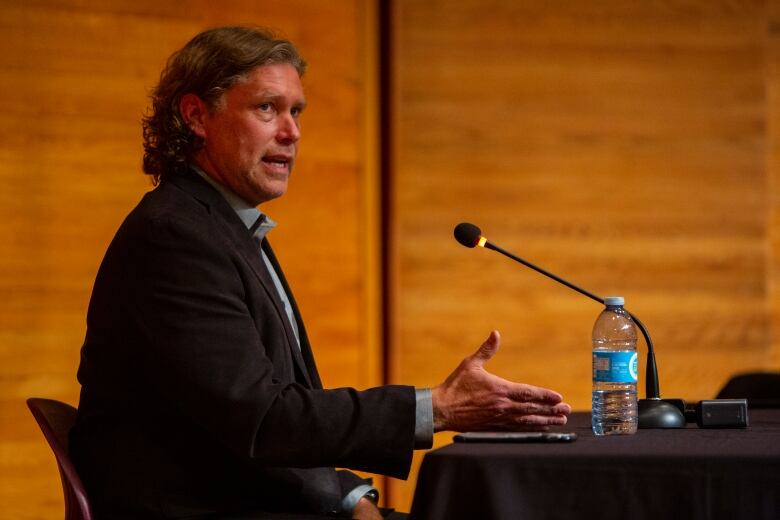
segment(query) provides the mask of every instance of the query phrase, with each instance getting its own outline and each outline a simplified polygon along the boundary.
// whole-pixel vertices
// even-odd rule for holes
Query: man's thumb
[[[500,335],[497,330],[493,330],[488,337],[482,344],[473,356],[473,357],[481,366],[492,358],[499,349],[500,341]]]

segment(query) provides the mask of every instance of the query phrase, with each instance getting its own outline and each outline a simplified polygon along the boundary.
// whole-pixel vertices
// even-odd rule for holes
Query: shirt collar
[[[255,207],[244,200],[229,189],[217,182],[196,165],[192,164],[192,169],[205,180],[221,194],[233,209],[244,224],[252,233],[257,239],[263,240],[269,231],[278,225],[277,223]]]

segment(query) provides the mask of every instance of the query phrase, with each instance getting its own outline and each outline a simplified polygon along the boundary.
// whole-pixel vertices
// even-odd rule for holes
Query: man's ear
[[[191,93],[187,93],[182,96],[179,103],[179,110],[182,117],[194,134],[203,139],[206,139],[205,119],[208,113],[208,109],[205,102],[196,95]]]

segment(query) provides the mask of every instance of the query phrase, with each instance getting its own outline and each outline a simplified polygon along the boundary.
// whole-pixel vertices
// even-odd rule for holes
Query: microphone
[[[646,327],[636,316],[627,310],[641,332],[648,347],[646,373],[646,398],[638,401],[639,428],[681,428],[685,426],[684,410],[685,404],[681,399],[662,400],[660,396],[657,365],[652,341]],[[574,290],[603,305],[604,299],[561,278],[499,247],[482,236],[480,228],[473,224],[464,222],[457,225],[454,230],[454,237],[462,245],[469,248],[480,247],[493,250],[518,262]]]

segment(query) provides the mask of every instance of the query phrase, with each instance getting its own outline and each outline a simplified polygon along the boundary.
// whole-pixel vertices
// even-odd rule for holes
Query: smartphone
[[[577,434],[572,432],[468,432],[458,434],[454,436],[454,442],[477,443],[549,443],[572,442],[577,439]]]

